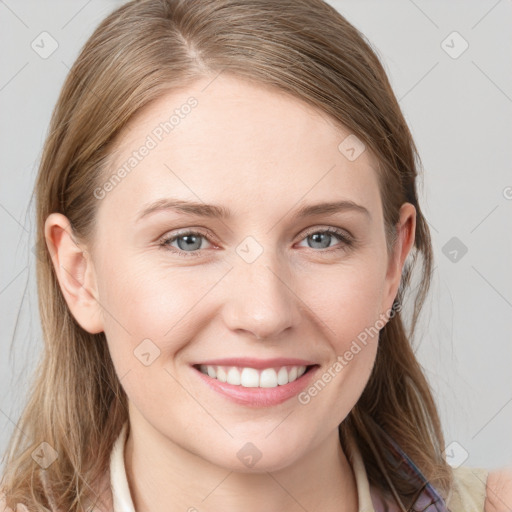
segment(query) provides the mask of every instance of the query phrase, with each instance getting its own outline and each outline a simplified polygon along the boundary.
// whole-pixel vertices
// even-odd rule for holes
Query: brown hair
[[[108,173],[113,144],[128,121],[145,106],[166,92],[183,88],[202,77],[213,77],[222,71],[280,89],[316,107],[356,135],[376,157],[388,246],[392,244],[400,207],[405,201],[414,204],[417,214],[414,248],[406,263],[395,303],[401,303],[410,286],[412,272],[421,256],[421,277],[413,301],[412,315],[408,332],[399,310],[382,329],[375,365],[363,394],[340,428],[340,441],[344,448],[349,431],[356,437],[371,483],[407,510],[417,489],[387,460],[380,429],[392,436],[444,498],[452,487],[452,471],[442,456],[444,438],[430,388],[410,344],[430,283],[433,258],[429,230],[417,200],[416,180],[420,161],[413,139],[380,61],[366,38],[332,7],[320,0],[143,0],[126,3],[106,18],[90,37],[70,71],[55,108],[41,160],[35,189],[37,202],[37,245],[44,248],[37,262],[39,305],[45,346],[18,427],[10,441],[2,486],[7,492],[9,507],[21,502],[38,511],[52,505],[67,511],[80,511],[90,487],[108,468],[110,451],[127,417],[127,398],[113,367],[104,333],[88,334],[73,318],[62,295],[44,238],[44,222],[50,213],[59,212],[68,217],[77,240],[91,240],[98,202],[93,193]],[[44,441],[58,453],[58,459],[43,471],[30,454]]]

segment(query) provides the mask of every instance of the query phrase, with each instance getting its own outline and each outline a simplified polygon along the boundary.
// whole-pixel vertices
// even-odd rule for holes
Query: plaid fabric
[[[419,490],[418,494],[408,512],[449,512],[444,500],[424,476],[409,457],[405,454],[395,441],[382,429],[382,433],[388,442],[390,461],[404,477],[417,484]],[[375,508],[375,512],[388,512],[387,506],[379,509]]]

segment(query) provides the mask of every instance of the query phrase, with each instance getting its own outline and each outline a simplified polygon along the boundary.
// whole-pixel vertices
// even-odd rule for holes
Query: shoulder
[[[486,496],[484,512],[510,512],[512,509],[512,468],[501,468],[489,472],[486,485]]]
[[[489,470],[477,467],[460,466],[452,468],[453,476],[453,484],[446,502],[447,507],[450,512],[486,512],[484,507],[486,498],[486,482],[489,474]]]
[[[489,470],[482,468],[461,466],[453,469],[454,481],[450,494],[446,502],[448,509],[453,512],[512,512],[512,468],[501,468],[493,470]]]

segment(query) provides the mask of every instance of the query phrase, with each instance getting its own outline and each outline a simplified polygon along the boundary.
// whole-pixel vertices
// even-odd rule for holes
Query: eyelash
[[[343,230],[331,227],[324,229],[313,229],[306,232],[301,240],[302,240],[313,234],[324,233],[335,235],[342,244],[333,248],[327,248],[315,251],[315,252],[326,253],[330,253],[342,250],[346,251],[354,245],[355,240]],[[177,254],[182,257],[198,257],[203,250],[189,251],[184,251],[170,246],[170,243],[181,237],[190,235],[201,236],[208,240],[211,244],[212,242],[206,234],[200,231],[194,231],[190,230],[177,233],[170,237],[163,237],[158,244],[163,248]]]

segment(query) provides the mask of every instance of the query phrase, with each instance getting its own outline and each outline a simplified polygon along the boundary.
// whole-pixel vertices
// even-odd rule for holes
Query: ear
[[[85,246],[79,244],[74,234],[69,219],[60,213],[51,213],[46,220],[44,230],[46,240],[62,293],[72,314],[81,327],[92,335],[103,331],[103,318],[100,304],[97,299],[97,293],[96,276],[90,255],[87,251]]]
[[[416,225],[416,208],[410,203],[403,203],[400,209],[400,217],[396,227],[397,231],[394,245],[391,256],[389,259],[386,277],[385,292],[383,300],[383,314],[390,311],[399,289],[404,264],[407,257],[414,244]]]

